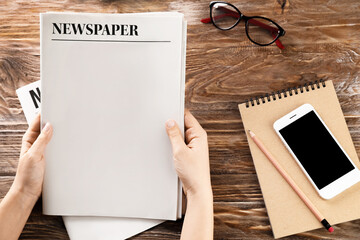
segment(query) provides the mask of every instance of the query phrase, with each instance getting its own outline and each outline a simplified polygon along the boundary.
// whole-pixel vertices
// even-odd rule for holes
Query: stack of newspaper
[[[42,123],[48,122],[52,123],[54,130],[52,141],[48,145],[45,157],[47,162],[43,190],[43,214],[64,216],[64,221],[71,239],[125,239],[167,220],[175,220],[181,217],[182,209],[182,187],[174,169],[170,144],[166,135],[164,124],[167,119],[175,119],[183,129],[185,66],[186,23],[182,14],[175,13],[101,14],[75,13],[41,13],[41,80],[16,90],[28,122],[30,122],[41,107]]]

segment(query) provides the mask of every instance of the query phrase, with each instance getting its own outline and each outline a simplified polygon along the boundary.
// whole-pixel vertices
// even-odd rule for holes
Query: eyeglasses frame
[[[213,25],[217,28],[224,31],[230,30],[237,26],[242,19],[244,19],[245,27],[245,31],[247,36],[250,41],[257,45],[262,46],[267,46],[272,44],[282,36],[284,36],[286,32],[285,31],[282,27],[272,20],[268,18],[260,16],[246,16],[241,13],[239,9],[232,4],[227,2],[221,1],[213,1],[209,3],[210,11],[210,18]],[[260,18],[268,21],[274,24],[279,29],[278,33],[276,37],[273,41],[267,44],[263,44],[253,41],[249,35],[248,30],[249,20],[254,18]],[[215,24],[212,15],[213,6],[218,3],[222,3],[230,6],[234,8],[239,15],[239,17],[236,23],[232,26],[228,28],[221,28]]]

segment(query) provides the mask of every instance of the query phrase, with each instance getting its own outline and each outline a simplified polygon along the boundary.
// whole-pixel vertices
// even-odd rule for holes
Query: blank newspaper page
[[[173,164],[171,146],[165,131],[165,120],[173,118],[183,127],[184,81],[182,70],[183,19],[183,15],[178,13],[161,14],[157,15],[47,13],[41,15],[41,60],[42,124],[50,122],[54,129],[53,137],[46,150],[46,170],[43,189],[43,213],[50,215],[77,216],[107,216],[145,218],[175,220],[177,215],[178,187],[178,180]]]

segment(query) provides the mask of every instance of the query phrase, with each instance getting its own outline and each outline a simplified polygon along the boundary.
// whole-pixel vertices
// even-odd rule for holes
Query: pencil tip
[[[256,135],[249,129],[248,131],[251,137],[254,137]]]
[[[333,227],[331,227],[327,230],[331,233],[335,231],[334,230]]]

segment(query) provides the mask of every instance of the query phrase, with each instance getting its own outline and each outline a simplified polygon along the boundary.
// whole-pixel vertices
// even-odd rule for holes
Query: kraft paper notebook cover
[[[278,136],[273,128],[273,122],[305,103],[309,103],[313,106],[335,137],[358,168],[360,167],[359,160],[343,115],[332,81],[327,81],[300,87],[296,90],[286,91],[273,95],[255,99],[239,105],[240,112],[258,178],[275,239],[278,238],[323,227],[311,212],[256,145],[248,134],[247,130],[252,130],[275,157],[293,179],[319,210],[332,225],[360,218],[360,187],[359,183],[346,190],[334,198],[326,201],[320,197]],[[327,232],[324,228],[324,236],[330,236]]]

